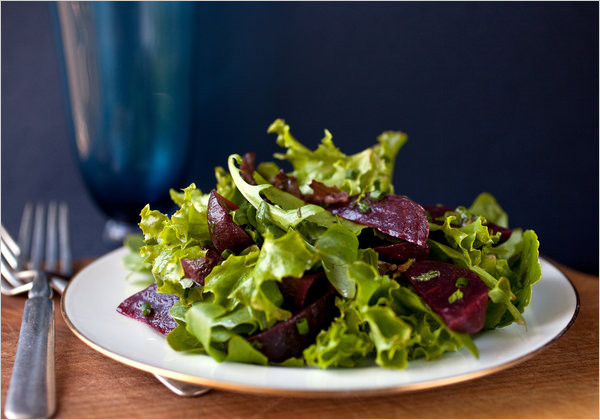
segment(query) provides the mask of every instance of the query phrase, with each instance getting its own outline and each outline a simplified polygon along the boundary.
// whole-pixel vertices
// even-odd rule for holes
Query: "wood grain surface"
[[[479,379],[435,389],[387,396],[343,399],[309,399],[253,395],[214,390],[203,396],[195,398],[183,398],[172,394],[150,374],[118,363],[89,348],[72,334],[63,321],[60,310],[56,310],[56,357],[58,408],[55,417],[60,418],[528,418],[598,418],[598,372],[598,327],[598,278],[559,266],[577,288],[581,302],[578,318],[566,334],[531,358],[516,366]],[[1,389],[3,407],[12,368],[25,297],[1,297]]]

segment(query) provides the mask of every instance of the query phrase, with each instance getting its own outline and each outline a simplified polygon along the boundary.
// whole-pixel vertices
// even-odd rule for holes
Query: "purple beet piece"
[[[300,309],[304,307],[310,294],[317,290],[321,280],[324,276],[324,272],[319,272],[315,273],[305,273],[301,278],[291,277],[284,277],[279,284],[280,290],[284,297],[284,301],[288,303],[296,309]]]
[[[146,324],[162,334],[166,335],[174,329],[177,325],[176,321],[169,315],[169,311],[175,302],[179,300],[178,296],[167,294],[157,293],[157,284],[153,283],[152,285],[124,300],[117,308],[117,312]],[[142,306],[147,302],[150,306],[150,312],[147,316],[142,313],[143,309]]]
[[[501,235],[498,242],[494,245],[498,245],[502,243],[507,241],[510,237],[512,233],[512,229],[502,227],[488,221],[485,225],[487,226],[489,231],[493,234],[500,232]]]
[[[204,257],[196,259],[181,258],[181,264],[186,277],[192,279],[197,284],[203,286],[205,278],[209,275],[213,268],[220,263],[221,257],[219,253],[212,249],[209,249]]]
[[[293,195],[298,198],[304,199],[304,196],[300,190],[298,181],[296,177],[287,175],[282,168],[270,181],[272,185],[281,190]]]
[[[421,246],[416,245],[409,242],[401,242],[393,244],[375,247],[373,248],[379,255],[382,260],[394,263],[402,263],[411,258],[415,259],[416,261],[428,259],[430,248],[428,244]]]
[[[242,162],[240,165],[240,173],[242,177],[247,183],[253,185],[257,185],[253,177],[253,174],[255,170],[255,160],[256,156],[255,152],[247,152],[242,158]]]
[[[348,220],[364,225],[372,227],[385,234],[421,246],[425,246],[429,233],[428,221],[425,209],[415,202],[405,197],[392,194],[387,194],[382,200],[374,200],[369,197],[363,199],[368,205],[368,209],[361,211],[355,201],[351,199],[348,203],[337,204],[329,208],[332,213]]]
[[[248,338],[248,341],[252,343],[259,343],[257,347],[270,361],[277,362],[281,362],[291,357],[295,357],[300,356],[303,350],[314,342],[317,334],[322,330],[328,327],[338,313],[335,304],[335,291],[330,287],[325,294],[313,303],[298,312],[288,320],[280,322],[267,330]],[[302,327],[298,327],[297,323],[308,327],[305,334],[301,334]]]
[[[349,197],[347,193],[341,190],[336,186],[328,186],[315,180],[312,180],[310,186],[313,190],[313,193],[305,196],[304,201],[314,204],[325,206],[338,203],[343,203],[347,202]]]
[[[444,221],[438,219],[442,218],[446,212],[454,212],[455,208],[439,205],[423,205],[424,209],[428,212],[431,218],[432,223],[442,225]]]
[[[303,194],[300,189],[299,184],[296,177],[288,175],[281,169],[273,178],[271,182],[274,186],[299,198],[308,203],[324,206],[339,203],[344,203],[348,201],[348,195],[346,192],[342,191],[336,186],[328,186],[315,180],[311,181],[310,186],[314,192],[310,194]]]
[[[488,290],[486,286],[476,273],[465,268],[443,262],[426,260],[415,263],[404,274],[415,288],[417,292],[423,299],[444,321],[450,330],[464,333],[476,333],[483,328],[488,301]]]
[[[245,230],[234,222],[232,217],[228,212],[238,209],[238,206],[223,197],[213,190],[210,194],[208,203],[207,214],[208,224],[209,230],[213,244],[217,251],[221,254],[224,250],[229,249],[236,253],[253,244],[252,240]]]

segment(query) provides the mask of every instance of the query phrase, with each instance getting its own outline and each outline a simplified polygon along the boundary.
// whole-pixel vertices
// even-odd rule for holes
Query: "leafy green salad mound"
[[[408,138],[401,132],[386,131],[377,138],[377,144],[355,155],[346,155],[335,146],[328,130],[316,150],[309,150],[294,138],[284,120],[276,120],[267,131],[277,135],[277,144],[286,150],[274,157],[290,162],[293,171],[282,176],[295,181],[301,194],[292,194],[271,181],[283,172],[275,162],[261,162],[252,173],[252,179],[243,173],[244,159],[238,155],[229,156],[227,168],[217,167],[215,192],[238,207],[229,212],[235,224],[243,228],[253,243],[237,253],[230,250],[221,251],[219,260],[200,286],[185,274],[181,260],[206,257],[213,244],[207,214],[210,194],[202,192],[193,184],[180,191],[171,190],[171,196],[179,209],[169,216],[147,206],[141,212],[140,227],[144,236],[139,255],[128,255],[126,264],[132,271],[151,273],[160,293],[172,294],[180,297],[169,312],[178,325],[167,335],[167,341],[174,350],[208,354],[216,360],[274,365],[249,338],[291,318],[294,314],[284,303],[282,288],[288,279],[297,279],[308,273],[323,273],[335,292],[336,316],[301,353],[277,364],[288,366],[353,367],[371,359],[380,367],[402,369],[412,360],[419,358],[436,359],[446,352],[466,348],[477,357],[478,352],[470,334],[453,331],[402,276],[402,271],[414,264],[414,258],[397,265],[383,264],[377,252],[363,240],[364,235],[381,238],[386,236],[372,228],[334,215],[326,205],[304,201],[318,186],[346,196],[358,205],[394,193],[392,178],[396,154]],[[541,278],[537,236],[532,230],[512,229],[509,239],[501,242],[499,232],[493,233],[489,223],[508,229],[508,216],[489,193],[481,193],[471,206],[451,208],[435,219],[429,213],[428,259],[460,266],[476,273],[489,289],[484,329],[492,329],[523,321],[522,313],[531,300],[531,286]]]

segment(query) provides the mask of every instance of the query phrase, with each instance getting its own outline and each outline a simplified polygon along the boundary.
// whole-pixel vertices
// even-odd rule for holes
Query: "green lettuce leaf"
[[[128,252],[124,256],[122,261],[125,268],[129,271],[126,276],[126,280],[132,283],[148,286],[154,282],[154,278],[152,272],[152,265],[149,263],[144,261],[144,258],[140,254],[140,249],[145,243],[142,235],[136,234],[131,234],[126,237],[124,241],[124,246]]]
[[[320,332],[317,337],[315,343],[307,348],[303,352],[303,356],[307,364],[324,369],[331,367],[354,367],[363,359],[368,355],[372,353],[374,346],[367,332],[364,330],[362,318],[350,301],[344,300],[337,298],[336,305],[340,311],[340,315],[335,319],[328,329]]]
[[[281,118],[272,123],[268,130],[269,133],[277,133],[277,144],[287,149],[286,154],[275,154],[277,158],[289,161],[295,170],[290,174],[298,178],[301,189],[306,189],[313,179],[329,186],[336,186],[350,195],[364,194],[376,190],[384,192],[393,192],[392,178],[395,158],[397,153],[407,139],[404,133],[389,131],[382,133],[377,139],[379,144],[354,155],[348,156],[341,152],[333,143],[331,133],[325,129],[325,136],[316,150],[312,152],[295,139],[290,132],[290,127]]]
[[[508,228],[508,215],[500,206],[492,195],[486,192],[483,192],[476,198],[468,210],[472,214],[484,217],[486,220],[504,228]]]

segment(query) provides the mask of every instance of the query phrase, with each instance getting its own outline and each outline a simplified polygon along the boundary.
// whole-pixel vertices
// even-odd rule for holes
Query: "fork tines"
[[[34,208],[31,202],[24,206],[17,244],[3,226],[1,230],[2,248],[2,285],[5,290],[8,286],[6,282],[13,287],[22,286],[21,278],[32,275],[25,270],[34,270],[43,269],[52,273],[60,272],[62,276],[69,277],[72,273],[72,258],[70,248],[68,220],[68,205],[62,201],[59,205],[54,200],[48,204],[47,213],[42,203],[38,203]]]

